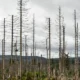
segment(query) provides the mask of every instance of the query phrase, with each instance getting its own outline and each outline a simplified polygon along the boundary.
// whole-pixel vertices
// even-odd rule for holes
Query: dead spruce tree
[[[75,22],[77,22],[76,19],[76,10],[74,10],[74,24],[75,28],[74,26],[75,30],[75,69],[74,67],[75,73],[75,80],[78,80],[78,75],[79,77],[78,70],[78,24]]]

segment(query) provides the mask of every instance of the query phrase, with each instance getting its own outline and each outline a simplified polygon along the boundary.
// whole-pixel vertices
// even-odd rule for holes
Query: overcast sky
[[[79,22],[80,20],[80,13],[79,15],[80,11],[80,0],[30,0],[28,4],[31,9],[29,11],[29,17],[31,20],[34,12],[35,16],[35,22],[36,37],[35,35],[36,39],[37,51],[37,55],[43,54],[43,56],[46,56],[45,45],[46,36],[47,30],[45,30],[45,27],[47,27],[47,22],[46,18],[50,17],[51,19],[51,44],[52,46],[51,57],[58,57],[58,41],[59,43],[58,38],[58,11],[60,5],[61,7],[62,15],[64,18],[64,24],[66,28],[66,53],[68,53],[69,51],[70,55],[70,56],[74,56],[74,9],[76,9],[77,13],[77,22]],[[11,17],[8,15],[17,15],[18,13],[18,4],[17,6],[18,0],[0,0],[0,20],[2,26],[3,21],[3,20],[5,17],[8,22],[8,17]],[[8,41],[8,43],[5,43],[8,45],[9,44],[8,48],[7,46],[6,48],[6,52],[7,50],[6,54],[10,54],[10,49],[7,49],[10,47],[10,42],[11,43],[9,39],[10,38],[8,35],[8,39],[6,36],[6,41]],[[1,36],[0,40],[0,42],[3,37],[2,34],[3,36],[3,25],[2,27],[1,25],[0,36]],[[6,31],[8,31],[8,33],[11,29],[9,26],[8,30],[6,27]],[[27,34],[29,34],[29,38],[31,33],[32,35],[31,31]],[[31,43],[32,42],[28,43],[31,47]],[[29,54],[30,56],[30,52],[29,50]],[[6,34],[8,34],[7,32]],[[10,22],[10,19],[9,20]],[[45,43],[42,43],[43,42]],[[0,46],[1,47],[1,44]],[[1,51],[1,48],[0,49]]]

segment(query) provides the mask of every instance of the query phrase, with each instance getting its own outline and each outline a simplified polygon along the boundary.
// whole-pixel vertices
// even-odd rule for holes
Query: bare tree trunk
[[[26,73],[28,69],[27,68],[28,64],[27,66],[28,62],[27,62],[28,50],[27,40],[27,36],[25,36],[25,50],[26,62]]]
[[[59,72],[60,74],[62,70],[61,69],[61,8],[59,6]]]
[[[49,20],[49,80],[51,76],[51,72],[50,69],[51,71],[50,67],[51,68],[50,64],[51,52],[51,30],[50,21],[50,17]]]
[[[34,19],[35,17],[33,13],[33,72],[35,72],[35,68],[34,61],[34,55],[35,57],[34,53],[34,49],[35,45],[34,46],[35,40],[35,20]],[[34,80],[35,80],[35,73],[34,75]]]
[[[48,75],[48,37],[46,40],[46,50],[47,56],[46,67],[47,77]]]
[[[2,44],[3,50],[2,48],[3,58],[3,80],[5,80],[5,17],[4,19],[4,39],[2,40]]]
[[[2,72],[3,70],[3,78],[2,76],[3,80],[5,80],[4,73],[5,69],[4,71],[4,54],[3,49],[4,51],[3,47],[4,49],[4,43],[3,45],[4,41],[3,39],[2,42],[2,63],[3,67]]]
[[[75,72],[75,80],[77,80],[78,72],[78,31],[77,33],[78,29],[77,31],[78,26],[78,24],[76,28],[76,10],[74,10],[74,17],[75,29],[75,70],[74,68]]]
[[[65,26],[63,24],[63,72],[64,74],[65,66]]]
[[[20,80],[21,80],[22,76],[22,0],[20,0]]]
[[[32,59],[33,61],[32,56],[33,56],[32,53],[32,47],[31,50],[31,57],[30,66],[30,70],[32,73]]]
[[[41,69],[43,69],[42,62],[42,56],[41,54],[40,63],[40,78],[42,79],[41,75],[43,70]]]
[[[16,41],[15,52],[15,56],[16,68],[15,77],[16,75],[16,80],[17,80],[18,72],[18,61],[17,57],[18,59],[17,54],[17,50],[18,52],[17,45],[17,35],[16,37]]]
[[[12,79],[12,72],[11,72],[13,59],[13,20],[14,16],[12,14],[12,23],[11,36],[11,54],[10,67],[10,75]]]

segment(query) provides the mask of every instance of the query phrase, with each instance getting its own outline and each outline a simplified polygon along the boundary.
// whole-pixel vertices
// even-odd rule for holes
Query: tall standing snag
[[[48,75],[48,37],[46,40],[46,50],[47,56],[46,67],[47,71],[46,69]]]
[[[61,74],[62,69],[61,71],[61,7],[59,7],[59,71]]]
[[[35,17],[33,13],[33,71],[33,73],[35,68],[34,67],[35,67],[34,64],[34,59],[35,61],[34,56],[35,56],[34,53],[35,41]],[[35,76],[34,79],[35,80]]]
[[[22,76],[22,0],[20,0],[20,80],[21,80]]]
[[[11,39],[11,64],[12,66],[13,54],[13,20],[14,16],[12,14],[12,28]]]
[[[65,66],[65,26],[63,24],[63,51],[62,55],[63,53],[62,57],[63,55],[62,66],[63,67],[62,71],[64,74]]]
[[[3,70],[2,68],[3,74],[2,72],[3,78],[2,76],[3,80],[5,80],[4,73],[5,69],[4,71],[4,51],[3,53],[4,44],[3,43],[4,41],[2,39],[2,66]]]
[[[3,59],[3,80],[5,79],[5,17],[4,19],[4,39],[2,41],[2,47]]]
[[[33,13],[33,58],[34,58],[34,50],[35,44],[34,46],[35,42],[35,22],[34,17],[35,17]],[[33,60],[34,60],[34,59],[33,59]]]
[[[50,64],[51,52],[51,27],[50,22],[51,24],[51,20],[52,19],[48,18],[49,22],[49,80],[51,75],[50,66],[51,68]]]
[[[77,69],[79,69],[79,65],[78,56],[78,22],[77,25],[77,34],[76,32],[77,36]]]
[[[75,31],[75,70],[74,68],[75,72],[75,80],[77,80],[78,76],[78,24],[76,24],[76,10],[74,10],[74,19]]]

